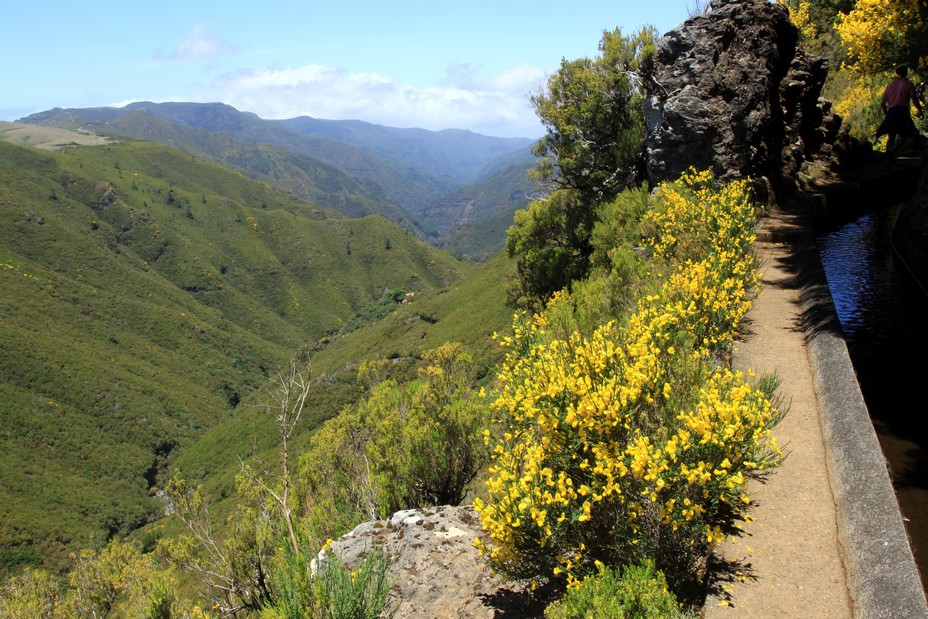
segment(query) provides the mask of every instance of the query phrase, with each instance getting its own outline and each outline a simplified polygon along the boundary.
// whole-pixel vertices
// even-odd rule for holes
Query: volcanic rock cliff
[[[647,129],[647,170],[651,186],[676,177],[693,165],[698,169],[710,168],[721,181],[752,176],[761,199],[794,188],[797,174],[807,162],[832,162],[842,155],[848,138],[840,132],[841,119],[830,112],[830,103],[819,97],[827,74],[826,61],[797,48],[798,35],[785,6],[761,0],[714,0],[711,11],[687,20],[683,25],[667,33],[659,43],[654,78],[649,85],[644,107]]]

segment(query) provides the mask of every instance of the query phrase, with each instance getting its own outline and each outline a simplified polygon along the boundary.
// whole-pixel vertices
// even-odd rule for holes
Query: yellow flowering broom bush
[[[755,237],[756,210],[752,199],[748,179],[721,185],[716,182],[710,171],[696,171],[691,169],[675,182],[662,184],[656,189],[651,208],[644,216],[644,226],[650,245],[656,254],[670,258],[699,260],[718,253],[733,252],[729,259],[732,267],[740,261],[752,263]]]
[[[573,586],[598,563],[616,567],[652,558],[677,590],[686,587],[710,543],[722,540],[751,503],[743,488],[747,479],[777,465],[781,456],[771,430],[780,417],[767,394],[746,384],[742,376],[714,363],[715,351],[730,344],[736,326],[749,307],[748,292],[756,283],[753,249],[754,212],[746,182],[716,187],[708,174],[691,172],[678,182],[659,189],[644,223],[657,267],[666,273],[658,291],[641,299],[633,315],[604,324],[587,337],[575,333],[564,339],[549,333],[546,314],[517,317],[512,336],[501,338],[508,355],[500,371],[493,409],[505,431],[495,445],[485,501],[476,501],[488,540],[475,542],[497,568],[516,578],[565,573]]]

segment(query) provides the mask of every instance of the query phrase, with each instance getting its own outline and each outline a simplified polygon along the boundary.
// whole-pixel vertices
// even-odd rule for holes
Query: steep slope
[[[384,317],[375,317],[375,313],[360,313],[339,332],[330,334],[308,344],[305,355],[309,360],[315,385],[307,400],[307,415],[293,439],[294,453],[298,453],[320,423],[354,402],[365,392],[356,379],[360,362],[391,358],[390,377],[400,380],[412,380],[424,352],[450,341],[463,343],[475,358],[481,377],[490,375],[503,356],[503,350],[491,335],[497,332],[506,332],[511,328],[512,310],[506,305],[505,282],[513,263],[501,252],[449,288],[427,290],[407,296]],[[202,480],[209,496],[215,501],[234,494],[235,475],[240,471],[240,458],[247,459],[252,453],[272,458],[279,448],[274,420],[259,406],[240,406],[224,422],[209,429],[203,436],[179,453],[172,467],[187,479]],[[224,506],[220,500],[215,507],[220,511]]]
[[[526,207],[531,201],[540,198],[543,187],[527,177],[533,162],[522,161],[499,170],[484,180],[461,188],[434,202],[421,214],[420,219],[424,226],[436,230],[435,236],[430,239],[433,244],[452,250],[471,259],[484,259],[502,248],[505,244],[506,230],[512,223],[515,211]]]
[[[375,305],[387,289],[421,293],[450,286],[474,268],[457,262],[375,215],[353,220],[294,198],[234,172],[153,143],[125,143],[51,153],[0,143],[0,404],[0,569],[22,564],[58,565],[69,548],[136,528],[156,515],[159,504],[148,494],[167,464],[206,430],[227,421],[295,352]]]

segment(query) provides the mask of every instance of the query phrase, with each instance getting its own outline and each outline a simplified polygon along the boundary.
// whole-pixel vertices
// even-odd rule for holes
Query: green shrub
[[[260,619],[302,619],[308,615],[315,604],[315,592],[313,587],[310,563],[305,554],[295,552],[284,540],[272,560],[270,573],[274,594],[273,602],[269,603],[261,612]]]
[[[154,555],[141,553],[138,548],[127,542],[113,540],[100,549],[82,549],[79,553],[71,555],[72,563],[70,571],[65,579],[61,579],[43,570],[26,569],[22,575],[9,578],[5,583],[0,583],[0,619],[42,618],[47,619],[71,619],[75,617],[144,617],[148,619],[166,619],[199,616],[190,605],[179,600],[177,594],[178,583],[171,572],[157,563]]]
[[[419,372],[418,379],[406,385],[387,379],[374,385],[366,398],[329,421],[314,435],[310,448],[301,458],[298,486],[304,494],[304,508],[312,535],[320,539],[337,536],[364,520],[385,517],[398,510],[428,505],[456,504],[463,500],[469,483],[489,456],[482,433],[488,424],[487,406],[473,387],[473,359],[460,344],[448,343],[424,354],[425,366]]]
[[[328,619],[372,619],[392,616],[392,612],[388,609],[388,594],[393,584],[387,579],[388,562],[384,553],[379,549],[373,549],[361,564],[354,570],[349,572],[334,556],[327,555],[320,566],[316,581],[316,600],[321,612],[318,616]]]
[[[599,574],[587,577],[576,588],[568,590],[565,597],[551,605],[544,611],[547,619],[597,619],[601,618],[620,619],[673,619],[686,617],[673,595],[669,590],[663,573],[655,569],[653,563],[647,561],[639,565],[625,567],[621,572],[601,566]]]
[[[315,568],[304,554],[292,552],[289,548],[281,547],[273,564],[272,576],[275,588],[274,601],[261,611],[260,619],[372,619],[392,616],[393,612],[389,607],[389,594],[392,584],[387,577],[389,564],[385,555],[380,549],[373,549],[355,570],[348,570],[334,554],[326,552],[316,562]]]
[[[64,595],[61,584],[54,576],[43,570],[26,569],[21,576],[13,577],[0,587],[0,619],[15,619],[21,617],[41,617],[51,619],[65,619],[76,614],[77,610],[73,597]]]

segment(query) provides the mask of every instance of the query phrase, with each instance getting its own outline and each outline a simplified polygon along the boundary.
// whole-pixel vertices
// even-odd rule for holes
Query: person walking
[[[913,84],[907,79],[908,71],[907,66],[899,66],[896,70],[896,77],[886,88],[881,98],[880,104],[884,114],[884,119],[877,131],[878,138],[884,134],[888,135],[886,154],[889,162],[894,161],[897,148],[896,141],[897,135],[900,139],[899,147],[905,143],[908,138],[917,136],[918,132],[912,120],[910,113],[910,105],[915,105],[917,117],[922,115],[922,108]]]

